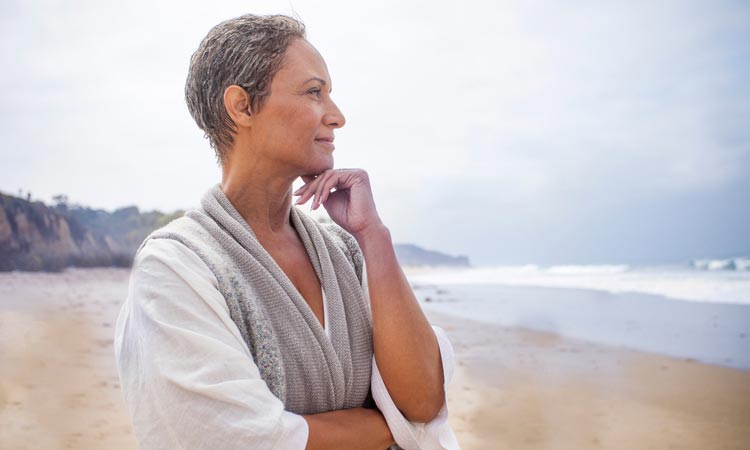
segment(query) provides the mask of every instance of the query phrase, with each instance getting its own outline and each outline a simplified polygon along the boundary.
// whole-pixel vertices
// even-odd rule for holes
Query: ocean
[[[481,322],[552,332],[565,336],[613,346],[618,346],[750,371],[750,257],[719,260],[698,260],[677,264],[653,266],[610,265],[542,266],[534,265],[482,267],[454,269],[438,268],[410,274],[408,278],[423,307]]]

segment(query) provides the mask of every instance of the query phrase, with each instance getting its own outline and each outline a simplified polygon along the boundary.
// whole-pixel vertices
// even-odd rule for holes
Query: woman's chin
[[[316,176],[330,169],[334,169],[334,162],[332,158],[328,161],[321,161],[316,164],[308,166],[303,173],[308,174],[313,174]]]
[[[323,161],[321,165],[321,169],[320,172],[334,168],[334,160],[333,155],[329,154],[323,158],[322,157]]]

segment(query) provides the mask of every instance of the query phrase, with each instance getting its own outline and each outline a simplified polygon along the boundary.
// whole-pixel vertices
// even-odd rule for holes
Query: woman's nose
[[[328,112],[324,118],[326,125],[331,126],[335,128],[340,128],[344,126],[346,120],[343,114],[336,104],[330,99],[330,108]]]

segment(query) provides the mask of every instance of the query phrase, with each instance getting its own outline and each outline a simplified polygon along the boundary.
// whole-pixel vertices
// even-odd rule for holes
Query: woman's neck
[[[269,170],[261,164],[232,164],[226,161],[222,168],[222,176],[221,189],[256,235],[271,236],[286,234],[291,230],[290,215],[292,204],[292,183],[295,178],[288,175],[282,175]]]

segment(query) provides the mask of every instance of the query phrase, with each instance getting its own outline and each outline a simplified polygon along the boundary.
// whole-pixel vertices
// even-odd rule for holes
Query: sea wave
[[[627,265],[561,265],[559,266],[554,266],[544,269],[547,273],[558,274],[573,274],[577,275],[594,274],[607,274],[622,273],[628,271],[631,267]]]
[[[698,259],[690,261],[691,267],[698,270],[711,270],[709,271],[717,270],[750,271],[750,257],[734,257],[736,258],[718,259]]]
[[[562,266],[540,267],[535,265],[513,266],[497,266],[456,269],[444,268],[408,276],[410,280],[417,283],[448,284],[500,284],[509,285],[591,289],[607,291],[612,293],[635,292],[660,295],[675,299],[706,302],[750,304],[750,271],[708,269],[704,270],[697,270],[683,266],[643,267],[623,265]]]

